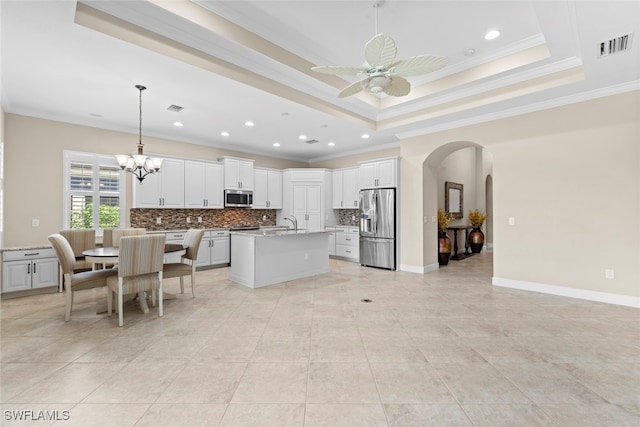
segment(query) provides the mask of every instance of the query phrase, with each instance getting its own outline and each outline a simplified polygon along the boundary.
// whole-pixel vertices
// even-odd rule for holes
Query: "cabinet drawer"
[[[53,248],[41,248],[43,249],[21,250],[11,251],[7,251],[3,252],[3,261],[7,261],[28,260],[32,259],[56,257],[55,252]]]
[[[345,232],[337,232],[336,235],[336,245],[341,245],[359,247],[359,236],[351,233]]]
[[[336,248],[335,255],[341,257],[356,259],[359,259],[359,247],[357,246],[349,246],[338,244],[336,244]]]
[[[229,236],[229,230],[227,229],[221,230],[223,229],[219,230],[212,230],[209,232],[211,238]]]
[[[180,243],[184,241],[184,238],[186,234],[186,232],[167,232],[166,235],[166,242],[178,242]]]

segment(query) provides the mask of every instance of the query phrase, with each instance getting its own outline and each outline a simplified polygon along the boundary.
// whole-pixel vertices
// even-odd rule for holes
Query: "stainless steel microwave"
[[[246,190],[224,190],[224,203],[225,207],[251,207],[253,202],[253,195],[252,191]]]

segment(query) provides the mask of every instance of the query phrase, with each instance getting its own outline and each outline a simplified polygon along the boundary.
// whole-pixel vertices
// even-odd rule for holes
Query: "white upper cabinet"
[[[282,186],[283,180],[283,176],[282,171],[276,170],[255,168],[254,173],[253,208],[282,209],[283,190]]]
[[[359,188],[395,188],[397,185],[397,158],[393,158],[367,162],[363,162],[360,164],[359,175]]]
[[[359,183],[358,178],[359,172],[359,168],[350,168],[333,171],[332,176],[333,191],[332,194],[332,207],[335,209],[354,209],[358,207],[358,203]]]
[[[141,184],[134,182],[136,207],[141,208],[184,208],[185,201],[184,194],[185,175],[184,177],[185,163],[183,160],[164,158],[160,172],[148,175]]]
[[[223,165],[218,163],[212,163],[193,161],[185,161],[185,208],[223,208]]]
[[[254,180],[253,160],[235,158],[231,157],[224,157],[217,159],[224,163],[224,189],[243,190],[253,190]]]

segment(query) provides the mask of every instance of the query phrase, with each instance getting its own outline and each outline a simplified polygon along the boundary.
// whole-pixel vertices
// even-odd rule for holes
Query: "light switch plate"
[[[161,224],[161,217],[158,217],[156,220],[156,224]]]

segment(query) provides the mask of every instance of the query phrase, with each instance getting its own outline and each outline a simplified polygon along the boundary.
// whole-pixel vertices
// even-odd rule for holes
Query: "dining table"
[[[92,264],[92,269],[95,270],[99,267],[104,268],[108,265],[117,265],[119,257],[119,247],[98,247],[81,252],[85,257],[86,261]],[[182,244],[170,243],[165,243],[164,250],[164,262],[166,263],[168,259],[181,256],[186,253],[186,249]],[[147,304],[145,291],[138,293],[138,302],[143,313],[148,313],[149,309]],[[97,314],[103,313],[107,312],[106,298],[104,303],[100,303],[97,308]],[[174,299],[177,297],[173,294],[164,292],[162,296],[163,300]]]

